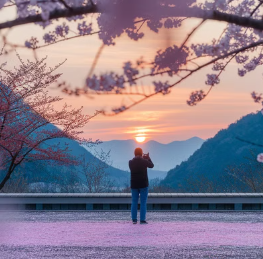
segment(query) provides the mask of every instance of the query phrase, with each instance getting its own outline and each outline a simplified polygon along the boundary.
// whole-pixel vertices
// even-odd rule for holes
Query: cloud
[[[131,112],[131,114],[122,120],[127,121],[136,121],[134,122],[141,121],[158,121],[164,117],[171,114],[179,113],[184,112],[181,110],[153,110],[149,111],[142,111],[138,113],[139,112]]]

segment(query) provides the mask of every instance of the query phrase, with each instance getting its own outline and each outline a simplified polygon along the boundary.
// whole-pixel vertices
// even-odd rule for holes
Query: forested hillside
[[[216,191],[247,191],[246,185],[243,181],[238,181],[237,176],[242,180],[246,171],[250,170],[257,183],[262,182],[259,178],[259,173],[255,174],[256,170],[262,171],[261,164],[256,161],[256,155],[262,152],[263,148],[259,146],[251,144],[252,143],[263,145],[263,135],[262,133],[263,119],[261,112],[246,115],[236,122],[231,124],[227,129],[221,130],[212,138],[208,139],[189,159],[168,172],[167,177],[163,180],[161,184],[171,187],[179,191],[205,191],[210,184],[210,189]],[[233,174],[233,169],[235,173],[235,177],[231,176],[231,171]]]

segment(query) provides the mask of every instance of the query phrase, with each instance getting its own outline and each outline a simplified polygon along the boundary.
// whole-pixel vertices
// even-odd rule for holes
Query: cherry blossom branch
[[[196,30],[200,28],[202,24],[207,20],[205,19],[203,20],[194,28],[192,30],[188,35],[183,43],[182,42],[180,49],[179,47],[179,51],[182,50],[182,49],[190,38],[192,37],[190,36],[194,36],[193,35],[196,31]]]
[[[203,56],[199,56],[189,59],[185,60],[188,62],[192,62],[192,61],[197,59],[209,57],[209,55],[201,55]]]
[[[177,85],[190,76],[194,73],[202,69],[203,68],[212,64],[219,60],[224,59],[232,55],[235,55],[248,49],[256,47],[260,45],[263,45],[263,41],[259,41],[249,45],[230,52],[220,56],[202,65],[201,65],[197,68],[192,70],[186,75],[181,78],[181,79],[167,87],[167,89],[169,89]],[[108,116],[114,116],[127,110],[144,101],[149,98],[161,93],[162,93],[163,90],[161,88],[160,90],[153,93],[149,95],[147,95],[143,98],[128,106],[122,106],[122,108],[117,110],[119,112],[109,113],[102,111],[103,115]],[[209,93],[211,90],[212,89],[209,89]],[[227,63],[228,64],[230,61]]]
[[[77,88],[74,90],[73,90],[68,86],[64,87],[63,87],[61,91],[66,94],[69,95],[74,95],[78,96],[81,95],[85,95],[88,97],[92,95],[129,95],[142,96],[146,97],[147,95],[138,91],[134,92],[124,92],[120,90],[116,93],[117,92],[113,92],[107,91],[101,92],[94,90],[89,91],[86,89]],[[136,81],[143,78],[150,77],[158,75],[162,75],[167,73],[174,72],[171,70],[166,70],[164,71],[163,71],[142,75],[138,77],[134,77],[133,79],[125,80],[124,83],[130,83]],[[189,72],[193,70],[187,69],[178,69],[178,72]],[[66,83],[61,83],[63,84],[58,84],[57,88],[59,88]]]
[[[196,7],[194,8],[187,8],[186,10],[182,10],[176,7],[164,7],[160,6],[159,9],[160,17],[168,17],[166,16],[174,17],[197,18],[221,21],[234,24],[245,27],[249,27],[260,30],[263,30],[263,21],[249,17],[244,17],[232,14],[224,13],[216,10],[212,11],[208,10],[203,10]],[[50,20],[88,14],[93,13],[97,13],[101,12],[94,3],[86,6],[75,7],[71,9],[57,9],[51,12],[50,11],[49,20]],[[31,15],[27,17],[23,18],[19,18],[11,21],[5,22],[0,24],[0,30],[16,26],[33,23],[40,22],[45,22],[42,17],[40,13],[36,15]]]
[[[195,98],[194,102],[192,101],[187,101],[187,103],[191,106],[196,105],[196,103],[201,101],[205,99],[209,94],[211,91],[213,87],[213,85],[211,85],[208,91],[204,94],[202,90],[201,92],[201,96],[199,91],[198,95],[198,99],[196,100]],[[231,61],[238,53],[237,53],[233,55],[220,70],[220,71],[216,77],[215,80],[218,80],[220,76],[223,72],[227,66]],[[192,94],[196,95],[195,93]]]
[[[49,20],[50,20],[75,16],[93,13],[99,13],[98,9],[96,5],[87,5],[89,6],[74,7],[76,8],[68,9],[57,9],[51,12],[50,11]],[[24,18],[19,18],[11,21],[5,22],[0,24],[0,30],[17,26],[22,25],[39,22],[45,22],[40,13],[36,15],[32,15]]]
[[[245,27],[249,27],[260,30],[263,30],[263,21],[261,20],[255,19],[248,17],[243,17],[236,15],[224,13],[217,11],[213,11],[213,14],[211,18],[210,17],[206,18],[209,19],[219,21],[223,21],[225,22],[234,24]]]
[[[95,95],[128,95],[143,96],[147,96],[146,94],[138,92],[133,93],[131,92],[121,92],[117,93],[111,92],[103,92],[105,93],[94,91],[96,92],[85,92],[85,91],[84,89],[82,93],[80,89],[79,95],[80,94],[82,94],[83,93],[88,95],[86,96]]]
[[[87,77],[88,77],[88,78],[92,75],[97,63],[102,52],[104,47],[105,47],[105,45],[103,42],[99,49],[94,59],[91,67]]]
[[[217,41],[217,44],[219,42],[226,31],[228,27],[228,25],[227,25],[220,35]]]
[[[40,141],[38,142],[31,148],[26,152],[25,152],[20,160],[17,164],[18,165],[24,161],[24,160],[27,156],[29,154],[34,150],[42,143],[43,143],[48,140],[55,139],[57,138],[54,136],[50,136],[46,138],[44,138]]]
[[[30,1],[25,1],[23,2],[17,3],[13,2],[12,4],[5,5],[1,8],[13,7],[11,6],[19,6],[27,4],[27,5],[30,4]],[[37,0],[36,3],[45,3],[56,2],[60,2],[64,5],[62,2],[62,1],[65,2],[62,0],[56,0],[58,1],[54,0]],[[12,2],[11,0],[10,2]]]
[[[99,30],[101,31],[92,32],[87,34],[88,33],[82,34],[73,33],[77,34],[77,35],[69,37],[65,37],[59,40],[55,40],[54,42],[50,42],[47,44],[35,46],[31,45],[33,46],[29,47],[34,51],[38,49],[48,47],[51,45],[73,39],[85,36],[90,36],[92,35],[101,33],[103,31]],[[2,39],[5,45],[11,47],[11,50],[13,50],[17,48],[30,48],[28,47],[24,45],[14,44],[10,42],[7,41],[6,36],[2,36]],[[136,21],[135,20],[134,24],[147,21],[149,19],[142,19],[144,20]],[[10,50],[9,51],[10,53]]]
[[[146,20],[147,19],[143,20],[141,24],[137,30],[136,33],[140,32],[139,31],[142,27],[146,21]]]
[[[162,75],[167,73],[174,72],[170,69],[168,70],[163,71],[152,73],[147,74],[137,77],[136,77],[132,80],[127,80],[123,82],[128,83],[129,83],[133,81],[137,81],[138,80],[146,77],[150,77],[158,75]],[[187,69],[179,69],[176,71],[181,72],[190,72],[193,70]]]
[[[38,49],[47,47],[54,44],[59,43],[64,41],[73,39],[86,36],[89,36],[100,33],[100,31],[95,31],[97,32],[93,32],[89,34],[80,35],[76,35],[71,37],[69,37],[55,41],[56,42],[53,42],[43,45],[38,46],[34,48],[31,49],[36,50]],[[23,48],[27,48],[28,47],[22,46]]]
[[[254,14],[259,8],[263,3],[263,1],[261,0],[259,0],[259,3],[254,10],[250,13],[250,16],[251,18]]]

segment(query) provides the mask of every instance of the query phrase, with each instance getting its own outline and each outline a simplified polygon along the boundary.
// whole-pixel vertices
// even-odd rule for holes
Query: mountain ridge
[[[242,117],[235,122],[230,124],[227,129],[222,129],[212,138],[210,138],[204,142],[200,149],[196,150],[188,159],[175,167],[168,172],[166,178],[160,183],[179,190],[179,186],[184,189],[186,189],[188,180],[191,179],[197,181],[203,177],[219,185],[221,184],[224,178],[228,177],[227,171],[230,166],[236,167],[244,162],[244,158],[251,156],[251,149],[256,153],[260,153],[262,148],[250,144],[239,140],[236,138],[240,138],[250,142],[262,144],[263,142],[262,128],[263,122],[263,117],[261,112],[251,113]],[[253,158],[255,163],[257,158]]]
[[[137,140],[131,139],[115,139],[104,141],[101,142],[104,143],[114,141],[118,142],[127,141],[133,142],[139,144],[146,144],[150,142],[159,143],[157,144],[163,145],[167,145],[171,144],[175,142],[185,142],[191,140],[196,140],[196,139],[205,141],[207,139],[203,139],[199,137],[195,136],[184,140],[175,140],[168,143],[162,143],[158,141],[154,140],[149,140],[141,143],[136,141]]]
[[[134,157],[134,149],[138,147],[142,147],[144,154],[149,152],[155,166],[152,170],[160,172],[160,176],[162,179],[165,173],[176,165],[187,159],[191,154],[203,144],[204,140],[200,138],[196,137],[191,138],[186,140],[174,141],[167,144],[163,144],[158,142],[154,140],[150,140],[146,142],[142,143],[137,143],[134,139],[122,140],[116,140],[106,141],[99,145],[98,148],[99,150],[100,148],[106,152],[110,152],[113,166],[122,170],[129,170],[128,161]],[[92,154],[92,150],[88,149]]]

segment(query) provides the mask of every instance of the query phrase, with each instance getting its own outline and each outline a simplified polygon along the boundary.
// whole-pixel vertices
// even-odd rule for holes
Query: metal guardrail
[[[2,193],[0,196],[0,209],[5,210],[9,209],[18,210],[129,210],[131,203],[131,193],[89,193],[85,194],[81,193],[30,193],[16,194],[18,193],[8,194]],[[148,210],[229,210],[263,210],[263,193],[149,193],[147,203]]]

